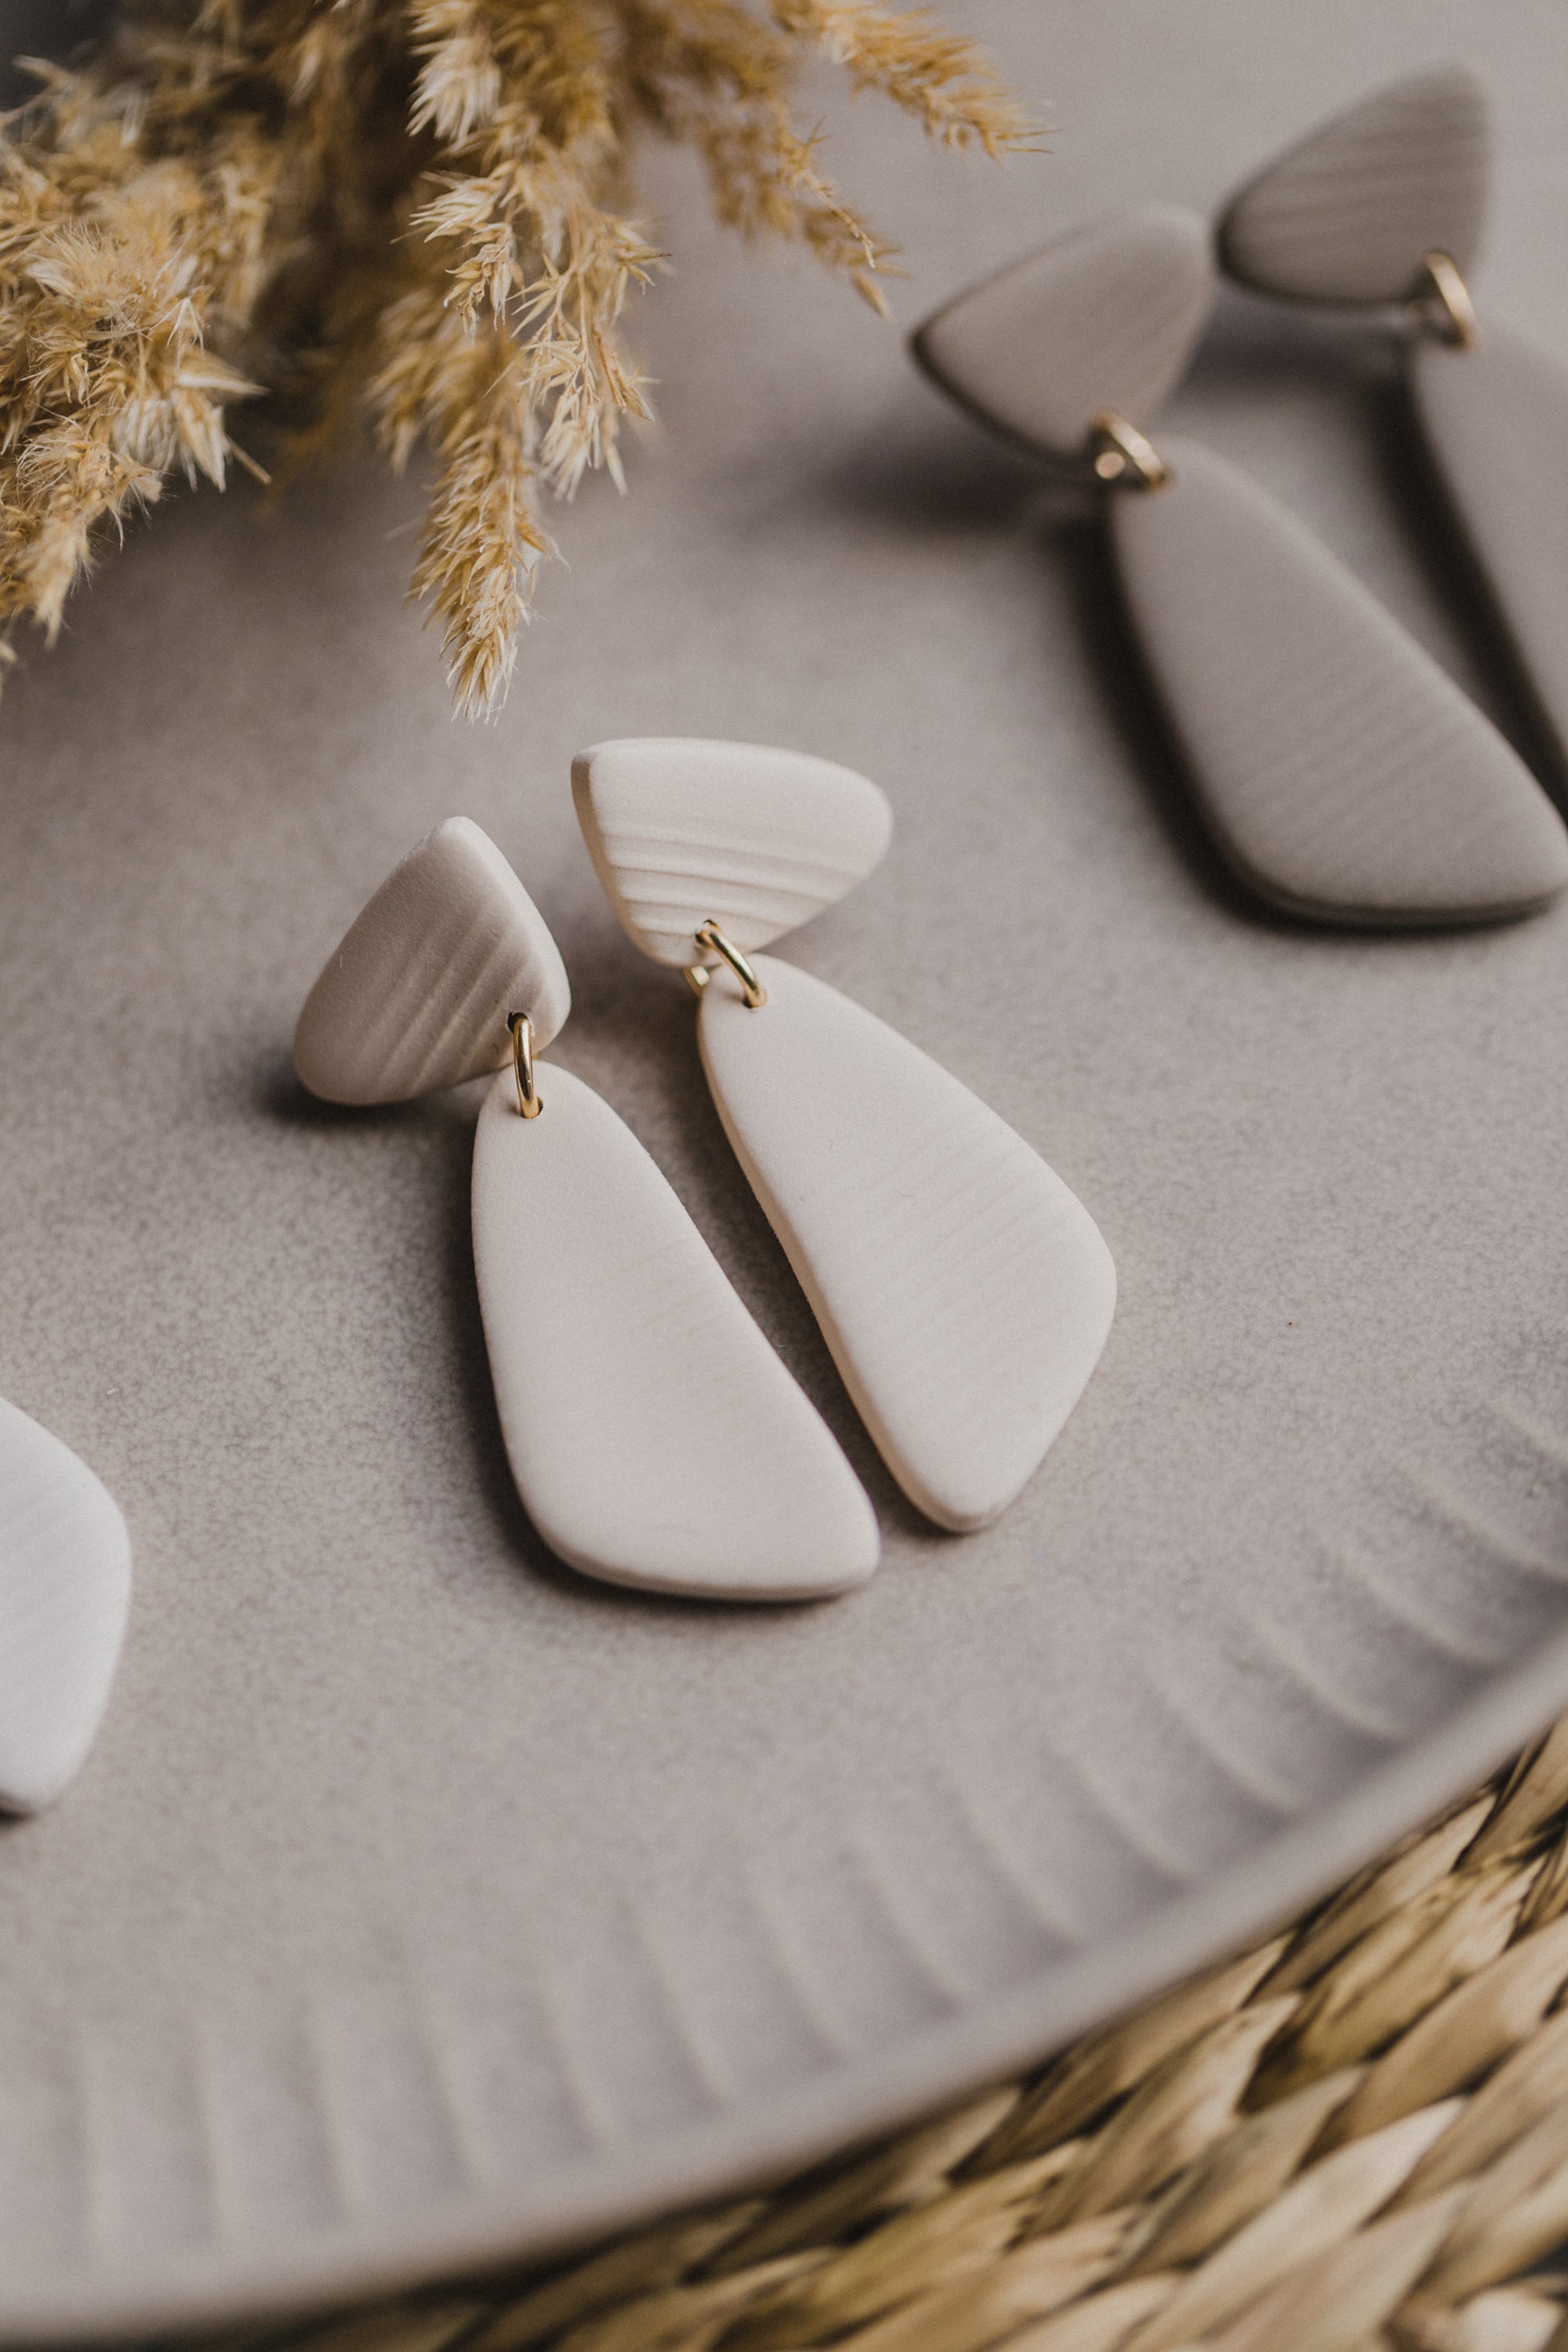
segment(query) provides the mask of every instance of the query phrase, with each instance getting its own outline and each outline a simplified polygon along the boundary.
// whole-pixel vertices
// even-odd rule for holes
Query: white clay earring
[[[1406,327],[1408,393],[1435,471],[1531,696],[1568,766],[1568,369],[1513,328],[1479,322],[1468,286],[1481,243],[1490,177],[1490,121],[1486,87],[1470,68],[1456,65],[1415,75],[1381,90],[1311,131],[1246,186],[1225,211],[1217,232],[1221,267],[1249,288],[1298,302],[1363,306]]]
[[[1413,926],[1497,920],[1538,909],[1568,885],[1568,832],[1522,761],[1494,727],[1375,597],[1270,496],[1210,449],[1152,434],[1154,412],[1183,370],[1212,305],[1215,281],[1207,230],[1190,215],[1160,209],[1108,221],[1039,249],[958,297],[920,328],[912,346],[927,374],[979,419],[1099,489],[1125,605],[1216,846],[1257,896],[1290,913],[1330,923]]]
[[[574,1569],[614,1583],[712,1599],[776,1601],[826,1597],[862,1584],[877,1568],[880,1536],[868,1501],[835,1440],[751,1318],[655,1163],[608,1105],[568,1071],[535,1065],[569,1015],[570,985],[552,936],[501,853],[475,824],[456,817],[435,830],[382,884],[326,965],[301,1012],[294,1041],[295,1068],[310,1092],[339,1104],[397,1102],[497,1072],[479,1118],[473,1172],[473,1238],[479,1297],[500,1426],[519,1494],[541,1538]]]
[[[99,1730],[115,1675],[128,1617],[131,1586],[131,1546],[124,1520],[104,1486],[69,1448],[14,1405],[0,1400],[0,1811],[30,1815],[54,1802],[76,1777]]]
[[[684,970],[698,996],[702,1063],[730,1140],[809,1298],[846,1384],[893,1475],[921,1512],[955,1532],[983,1528],[1012,1501],[1057,1437],[1096,1367],[1113,1317],[1116,1276],[1106,1244],[1079,1200],[1024,1140],[957,1080],[886,1024],[792,963],[754,952],[837,900],[881,859],[892,816],[880,790],[852,771],[794,751],[706,740],[649,740],[600,743],[574,761],[574,793],[590,855],[633,943],[657,962]]]

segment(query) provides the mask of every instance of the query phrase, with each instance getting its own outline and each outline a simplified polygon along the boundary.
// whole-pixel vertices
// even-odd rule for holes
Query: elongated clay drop
[[[786,961],[756,960],[769,1001],[752,1012],[725,975],[713,980],[703,995],[699,1028],[704,1066],[730,1139],[808,1296],[846,1383],[894,1475],[921,1510],[957,1532],[984,1527],[1012,1501],[1058,1434],[1098,1363],[1112,1318],[1117,1282],[1110,1252],[1088,1213],[1053,1171],[995,1114],[907,1039],[832,989]]]
[[[1260,897],[1292,912],[1350,924],[1442,924],[1499,919],[1539,908],[1568,885],[1568,832],[1529,772],[1497,730],[1374,597],[1268,495],[1211,452],[1161,439],[1176,479],[1167,490],[1111,497],[1111,530],[1126,597],[1219,846]]]
[[[1489,326],[1479,346],[1466,350],[1425,338],[1413,350],[1410,376],[1415,406],[1437,472],[1541,710],[1568,763],[1568,371],[1557,358],[1514,331]]]
[[[1196,217],[1173,208],[1152,208],[1094,225],[1035,250],[961,295],[926,321],[911,339],[915,356],[941,387],[994,427],[1061,457],[1080,455],[1094,415],[1110,409],[1137,424],[1147,423],[1183,371],[1212,304],[1215,278],[1208,230]]]
[[[500,1421],[518,1490],[540,1536],[564,1561],[594,1577],[652,1591],[746,1601],[800,1600],[844,1592],[869,1579],[879,1559],[879,1532],[868,1501],[830,1433],[762,1335],[654,1162],[611,1108],[573,1076],[552,1066],[539,1069],[540,1116],[521,1118],[510,1072],[497,1078],[479,1116],[473,1173],[473,1234],[479,1295]]]
[[[1321,125],[1248,184],[1231,203],[1218,227],[1221,265],[1239,281],[1275,295],[1328,302],[1391,303],[1415,292],[1426,252],[1440,249],[1468,275],[1479,248],[1484,226],[1490,163],[1489,111],[1485,86],[1470,68],[1458,64],[1404,79]]]
[[[657,738],[612,740],[591,747],[573,761],[573,793],[586,843],[610,901],[633,941],[657,962],[685,967],[699,960],[692,935],[710,917],[742,950],[763,947],[836,902],[879,862],[891,835],[891,812],[880,789],[855,772],[811,755],[769,747],[700,739]]]
[[[299,1018],[293,1046],[297,1073],[310,1091],[335,1102],[360,1105],[397,1101],[451,1087],[500,1067],[511,1055],[508,1012],[529,1012],[541,1052],[562,1028],[570,1009],[569,983],[553,940],[509,863],[479,825],[458,816],[439,825],[398,866],[362,911],[321,971]]]
[[[121,1514],[101,1484],[70,1449],[17,1408],[0,1400],[0,1809],[29,1814],[55,1801],[79,1770],[101,1722],[115,1674],[128,1615],[131,1581],[130,1541]]]

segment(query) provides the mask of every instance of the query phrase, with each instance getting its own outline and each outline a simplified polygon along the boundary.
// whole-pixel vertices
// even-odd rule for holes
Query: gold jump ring
[[[1473,349],[1479,340],[1479,328],[1474,305],[1464,278],[1451,257],[1441,250],[1432,250],[1423,256],[1423,269],[1430,293],[1417,299],[1416,310],[1448,342],[1460,349]]]
[[[1117,412],[1107,410],[1097,413],[1090,422],[1090,446],[1099,445],[1093,462],[1097,477],[1107,482],[1131,481],[1143,490],[1155,491],[1168,487],[1173,477],[1148,438],[1131,422]]]
[[[531,1119],[539,1116],[543,1107],[537,1090],[533,1055],[533,1031],[531,1018],[525,1013],[508,1015],[508,1024],[511,1038],[514,1072],[517,1088],[519,1112],[523,1118]]]
[[[708,919],[698,929],[694,936],[698,945],[721,958],[738,979],[748,1008],[757,1009],[767,1003],[767,993],[747,957],[725,934],[714,919]],[[687,969],[687,980],[700,996],[708,984],[709,971],[699,964]]]

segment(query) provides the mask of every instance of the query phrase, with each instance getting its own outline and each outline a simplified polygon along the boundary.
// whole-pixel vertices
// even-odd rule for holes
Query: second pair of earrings
[[[1072,1192],[1011,1128],[912,1043],[795,965],[758,952],[839,898],[881,860],[892,828],[886,797],[863,776],[805,754],[706,740],[657,740],[600,744],[574,763],[577,808],[596,868],[628,935],[655,962],[682,971],[699,998],[700,1050],[728,1135],[809,1299],[848,1391],[892,1474],[922,1513],[953,1532],[983,1528],[1011,1503],[1057,1437],[1097,1365],[1115,1307],[1115,1269],[1099,1230]],[[502,1435],[521,1499],[541,1538],[574,1568],[615,1582],[723,1600],[804,1600],[853,1590],[876,1570],[880,1537],[870,1504],[836,1441],[752,1319],[659,1170],[614,1111],[577,1077],[540,1059],[568,1017],[570,989],[555,943],[510,865],[479,827],[459,817],[436,829],[378,889],[316,982],[295,1032],[295,1066],[312,1093],[346,1105],[400,1101],[496,1072],[479,1120],[472,1187],[476,1275]]]
[[[1285,508],[1215,449],[1167,436],[1155,419],[1190,360],[1218,295],[1217,259],[1206,224],[1175,208],[1153,207],[1089,226],[1034,251],[958,295],[919,329],[912,347],[926,373],[969,413],[1100,498],[1123,605],[1213,843],[1250,892],[1288,914],[1331,925],[1418,928],[1501,921],[1542,908],[1568,887],[1568,829],[1513,746],[1384,604]],[[1558,706],[1568,741],[1568,663],[1562,650],[1568,507],[1544,458],[1553,416],[1568,415],[1568,379],[1518,339],[1500,338],[1481,352],[1451,246],[1467,264],[1479,231],[1485,121],[1471,77],[1424,76],[1332,124],[1243,193],[1224,220],[1220,255],[1232,276],[1283,295],[1404,309],[1412,379],[1426,432],[1546,709]]]

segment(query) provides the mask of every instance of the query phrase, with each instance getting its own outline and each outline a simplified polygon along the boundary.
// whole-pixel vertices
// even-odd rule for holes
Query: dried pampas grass
[[[889,250],[834,188],[793,111],[802,72],[818,58],[909,111],[940,146],[1000,155],[1027,143],[1031,127],[973,44],[878,0],[139,0],[96,54],[74,69],[35,64],[41,94],[7,121],[0,161],[0,623],[31,614],[51,638],[97,545],[176,476],[222,484],[231,459],[261,469],[229,436],[230,404],[271,394],[269,434],[285,466],[300,466],[365,411],[395,467],[426,446],[437,468],[412,586],[441,629],[452,689],[467,714],[494,711],[506,694],[535,566],[551,550],[539,493],[569,499],[590,467],[620,478],[620,421],[649,414],[645,383],[617,341],[624,307],[661,260],[630,208],[629,158],[637,131],[650,129],[697,151],[724,224],[797,240],[876,306]]]

